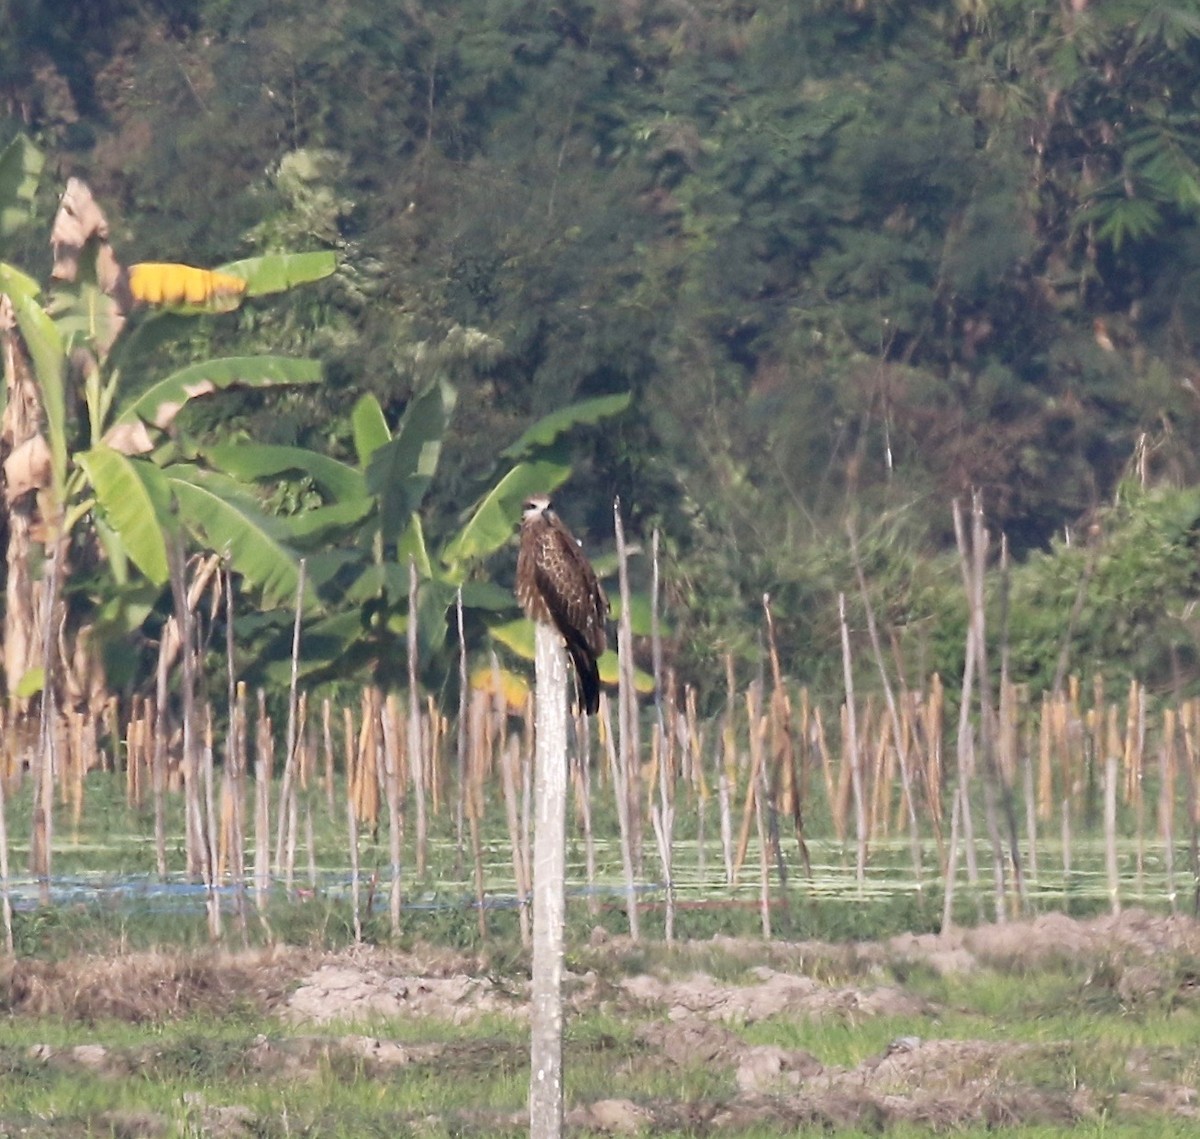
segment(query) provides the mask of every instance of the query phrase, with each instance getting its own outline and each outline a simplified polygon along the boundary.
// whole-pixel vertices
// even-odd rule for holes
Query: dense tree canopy
[[[85,174],[129,253],[211,264],[279,249],[336,249],[340,268],[327,285],[196,334],[195,352],[286,351],[321,357],[327,383],[280,400],[249,392],[196,419],[210,435],[308,446],[351,459],[350,406],[370,392],[393,422],[435,372],[449,376],[460,396],[426,521],[434,538],[451,534],[498,449],[542,414],[584,398],[632,390],[636,412],[579,437],[564,511],[579,530],[606,535],[613,493],[667,537],[680,660],[695,669],[717,649],[751,652],[762,591],[773,590],[794,669],[829,647],[831,589],[854,590],[843,525],[854,516],[890,622],[917,626],[932,614],[927,586],[945,570],[921,559],[949,543],[950,499],[976,486],[1018,555],[1048,548],[1053,536],[1110,500],[1139,443],[1146,480],[1190,484],[1197,474],[1200,236],[1200,1],[1020,0],[754,2],[419,0],[190,0],[186,3],[3,1],[0,142],[19,127],[35,135],[58,174]]]

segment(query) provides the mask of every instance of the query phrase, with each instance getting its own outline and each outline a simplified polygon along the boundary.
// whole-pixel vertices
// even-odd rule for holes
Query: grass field
[[[876,1135],[1180,1136],[1193,1133],[1200,1077],[1200,932],[1191,921],[1132,914],[1123,918],[979,928],[954,941],[955,965],[947,968],[947,943],[764,942],[725,938],[669,949],[618,939],[574,946],[570,954],[566,1055],[568,1130],[573,1135],[636,1133],[672,1136]],[[522,1009],[527,963],[517,944],[498,941],[489,952],[467,953],[422,944],[328,952],[314,948],[239,951],[189,950],[64,952],[10,963],[0,989],[6,1024],[0,1051],[0,1134],[40,1137],[131,1136],[515,1136],[524,1133],[529,1047]]]
[[[1200,926],[1172,909],[1190,909],[1196,881],[1185,827],[1166,853],[1145,813],[1121,804],[1114,845],[1122,915],[1110,916],[1113,897],[1099,810],[1080,797],[1067,860],[1057,826],[1038,834],[1036,877],[1024,844],[1025,894],[1005,894],[1016,921],[996,925],[990,845],[977,835],[978,883],[970,884],[961,859],[953,910],[956,929],[941,936],[946,836],[922,835],[919,879],[907,836],[873,835],[864,880],[857,879],[855,843],[838,841],[819,795],[807,817],[808,874],[793,834],[781,833],[780,856],[766,858],[771,940],[762,938],[760,833],[750,826],[737,884],[729,883],[716,806],[680,784],[672,856],[675,945],[663,945],[668,889],[652,836],[635,882],[642,940],[633,943],[612,788],[599,777],[591,785],[591,866],[576,783],[568,825],[566,1093],[570,1134],[921,1136],[1180,1136],[1193,1134],[1200,1105]],[[529,962],[522,940],[511,818],[499,792],[480,804],[477,865],[467,829],[459,847],[451,801],[430,812],[426,871],[417,874],[411,798],[405,805],[399,926],[388,913],[393,860],[387,818],[358,832],[358,943],[341,780],[331,809],[319,779],[298,790],[298,848],[291,873],[272,864],[261,884],[253,876],[255,833],[247,823],[246,875],[224,874],[212,888],[187,876],[182,798],[165,799],[166,877],[158,876],[152,803],[129,806],[123,772],[94,771],[54,807],[52,880],[44,884],[28,874],[33,789],[28,779],[7,800],[15,956],[4,965],[0,990],[0,1137],[204,1137],[514,1136],[527,1133],[528,1033],[523,1019]],[[297,1012],[302,996],[329,1001],[328,1016]],[[217,941],[205,909],[213,889],[223,920]],[[278,780],[269,787],[273,823],[281,800]]]

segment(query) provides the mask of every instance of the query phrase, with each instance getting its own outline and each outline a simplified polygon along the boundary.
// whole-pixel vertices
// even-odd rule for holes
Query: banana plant
[[[443,668],[450,615],[460,589],[472,625],[502,632],[497,642],[521,652],[522,641],[503,635],[516,607],[510,592],[491,581],[484,569],[485,561],[510,542],[525,498],[556,489],[571,475],[564,439],[571,428],[620,414],[631,402],[628,392],[585,401],[548,415],[502,452],[484,490],[467,511],[461,528],[434,550],[430,550],[421,511],[457,401],[455,389],[439,375],[414,395],[394,433],[374,395],[362,396],[350,415],[357,465],[340,462],[296,448],[267,448],[245,443],[208,448],[205,460],[238,480],[302,477],[321,496],[322,504],[286,520],[297,548],[311,547],[308,565],[328,613],[306,629],[301,667],[309,677],[346,676],[365,671],[384,682],[404,670],[411,565],[416,566],[419,648],[422,660]],[[246,633],[273,636],[278,644],[260,653],[269,679],[284,679],[286,624],[280,619],[267,631],[262,618],[248,617]]]
[[[220,276],[183,266],[151,266],[154,272],[130,273],[118,261],[107,239],[107,223],[83,182],[70,180],[51,230],[55,282],[48,289],[9,263],[0,260],[0,294],[8,300],[0,311],[8,399],[3,426],[4,498],[11,520],[9,563],[34,560],[39,545],[70,567],[85,559],[67,557],[72,544],[98,545],[118,594],[136,578],[148,586],[125,617],[132,626],[147,612],[146,598],[161,591],[168,578],[168,544],[179,530],[203,549],[222,554],[258,595],[264,608],[294,601],[300,578],[298,558],[285,527],[262,510],[250,488],[179,455],[170,435],[179,413],[190,400],[232,389],[319,383],[322,369],[315,361],[276,356],[226,358],[195,363],[156,380],[147,376],[153,350],[179,331],[180,321],[327,277],[336,266],[332,252],[266,255],[220,267]],[[0,156],[0,239],[26,220],[22,204],[32,201],[40,166],[33,144],[18,138]],[[13,641],[30,645],[22,660],[5,649],[9,693],[34,689],[28,677],[38,639],[27,634]],[[32,573],[9,573],[7,623],[35,611],[32,602],[14,597],[14,590],[32,589]],[[236,284],[206,295],[191,286],[210,278]],[[302,598],[307,609],[320,608],[311,587]],[[163,287],[164,279],[188,281],[183,291]],[[30,548],[14,551],[12,539],[23,535]],[[150,300],[146,281],[157,281]]]

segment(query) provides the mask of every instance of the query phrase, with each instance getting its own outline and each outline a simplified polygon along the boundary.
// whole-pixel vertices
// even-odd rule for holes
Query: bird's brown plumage
[[[525,502],[517,566],[516,591],[519,603],[533,621],[553,626],[562,635],[578,676],[582,705],[589,716],[598,710],[600,686],[597,659],[605,652],[607,640],[605,624],[609,606],[606,595],[578,542],[553,510],[549,498],[540,495]]]

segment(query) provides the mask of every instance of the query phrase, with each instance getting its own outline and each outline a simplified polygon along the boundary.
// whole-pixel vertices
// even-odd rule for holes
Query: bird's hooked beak
[[[551,507],[551,500],[545,496],[533,496],[526,500],[523,506],[522,521],[527,521],[541,514],[548,513]]]

